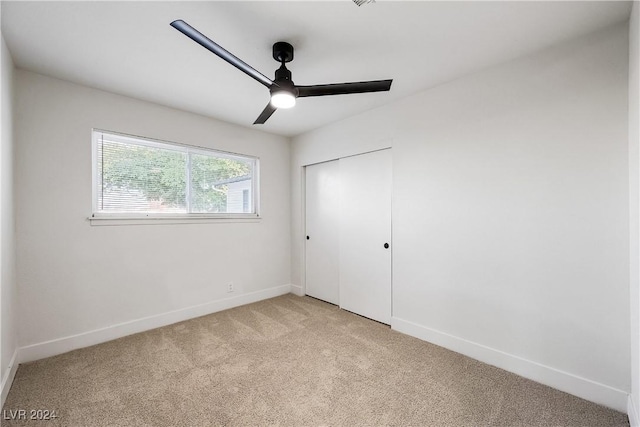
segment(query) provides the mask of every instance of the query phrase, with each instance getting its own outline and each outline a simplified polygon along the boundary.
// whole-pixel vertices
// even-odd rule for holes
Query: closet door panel
[[[340,238],[339,234],[340,210],[340,171],[339,160],[306,166],[306,294],[313,297],[338,305],[339,301],[339,258]]]
[[[340,159],[340,252],[339,256],[340,306],[345,309],[386,324],[391,324],[391,207],[392,171],[391,150],[383,150],[371,153]]]

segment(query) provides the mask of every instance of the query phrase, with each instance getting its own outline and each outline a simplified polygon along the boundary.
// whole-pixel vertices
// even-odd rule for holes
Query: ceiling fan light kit
[[[270,102],[273,107],[278,108],[285,109],[292,108],[296,103],[296,99],[294,95],[286,91],[278,91],[272,93]]]
[[[270,101],[253,124],[263,124],[278,108],[285,109],[295,106],[297,97],[307,97],[350,94],[385,91],[390,91],[392,79],[384,80],[303,86],[294,85],[291,72],[284,65],[294,59],[294,50],[291,44],[282,41],[274,43],[272,54],[274,59],[282,65],[275,71],[275,79],[271,80],[237,57],[229,52],[182,20],[175,20],[170,25],[185,35],[268,88],[271,96]]]

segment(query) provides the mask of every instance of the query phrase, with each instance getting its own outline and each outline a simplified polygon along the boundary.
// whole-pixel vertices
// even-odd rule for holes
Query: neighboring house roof
[[[222,185],[249,180],[253,177],[250,175],[244,175],[242,176],[234,177],[219,181],[215,182],[212,186],[217,186]]]

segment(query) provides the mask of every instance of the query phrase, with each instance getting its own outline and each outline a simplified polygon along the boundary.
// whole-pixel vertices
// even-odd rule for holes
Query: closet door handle
[[[389,248],[389,244],[388,243],[384,243],[384,248],[387,249]]]

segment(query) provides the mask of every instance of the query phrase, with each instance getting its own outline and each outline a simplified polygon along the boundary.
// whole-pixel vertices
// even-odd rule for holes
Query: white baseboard
[[[638,409],[634,403],[633,396],[634,395],[629,395],[628,404],[627,414],[629,419],[630,427],[640,427],[640,419]]]
[[[83,333],[26,346],[19,349],[18,363],[23,363],[57,355],[73,350],[105,342],[126,336],[209,314],[243,305],[286,294],[291,292],[291,285],[289,284],[209,302],[156,315],[130,321]]]
[[[291,293],[298,296],[304,296],[305,294],[303,291],[302,286],[292,284],[291,287]]]
[[[626,412],[628,403],[628,393],[624,391],[547,366],[476,343],[404,320],[392,316],[391,325],[392,329],[432,343],[483,362],[562,391],[622,412]]]
[[[4,404],[16,374],[18,366],[18,359],[19,349],[16,349],[11,359],[4,375],[0,384],[0,408],[4,407]]]

